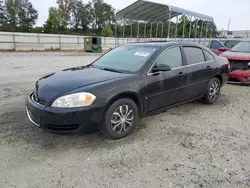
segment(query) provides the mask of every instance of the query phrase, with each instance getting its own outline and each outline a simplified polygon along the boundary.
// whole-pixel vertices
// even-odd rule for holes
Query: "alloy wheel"
[[[219,84],[217,82],[213,82],[211,85],[210,89],[209,90],[209,97],[210,101],[215,101],[218,97],[220,91]]]
[[[135,118],[134,110],[128,105],[122,105],[117,108],[112,115],[111,120],[111,127],[113,131],[119,134],[121,134],[125,133],[130,130],[134,122],[134,116]]]

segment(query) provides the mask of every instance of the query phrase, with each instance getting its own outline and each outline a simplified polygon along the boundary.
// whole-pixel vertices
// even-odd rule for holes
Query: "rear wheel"
[[[221,84],[220,80],[217,78],[213,78],[209,83],[207,88],[207,92],[206,94],[202,100],[202,102],[209,104],[214,104],[217,100],[218,99],[220,94]]]
[[[133,100],[124,98],[125,99],[120,99],[114,102],[108,109],[105,114],[104,122],[103,123],[102,128],[102,132],[108,137],[116,140],[121,139],[127,136],[132,133],[133,130],[135,130],[138,118],[138,108],[134,101]]]

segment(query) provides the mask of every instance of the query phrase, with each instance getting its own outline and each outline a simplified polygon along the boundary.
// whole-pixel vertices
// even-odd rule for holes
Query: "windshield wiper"
[[[124,73],[122,71],[114,70],[116,69],[107,68],[103,68],[102,70],[114,72],[119,73]]]
[[[91,67],[94,68],[96,67],[92,64],[88,64],[90,65],[87,65],[87,67]]]

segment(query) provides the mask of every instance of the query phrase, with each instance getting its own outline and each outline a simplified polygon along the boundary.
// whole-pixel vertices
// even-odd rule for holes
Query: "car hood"
[[[114,80],[129,76],[129,74],[125,74],[107,71],[89,67],[76,67],[78,68],[73,68],[54,73],[46,76],[40,79],[36,82],[36,89],[35,93],[37,97],[45,102],[50,102],[56,98],[65,94],[71,91],[84,87],[98,83]]]
[[[230,51],[226,52],[225,52],[220,55],[227,58],[227,59],[234,60],[249,60],[250,62],[250,53],[241,52],[237,52]]]

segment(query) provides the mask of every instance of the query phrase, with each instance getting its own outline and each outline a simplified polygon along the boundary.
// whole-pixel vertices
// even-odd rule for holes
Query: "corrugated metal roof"
[[[181,15],[183,14],[188,15],[202,19],[210,21],[213,21],[213,17],[208,16],[195,12],[187,10],[173,6],[165,4],[157,3],[146,0],[139,0],[125,8],[117,13],[117,18],[123,18],[132,20],[136,20],[154,22],[163,22],[169,20],[169,11],[171,11],[171,18],[178,16],[176,15]]]

